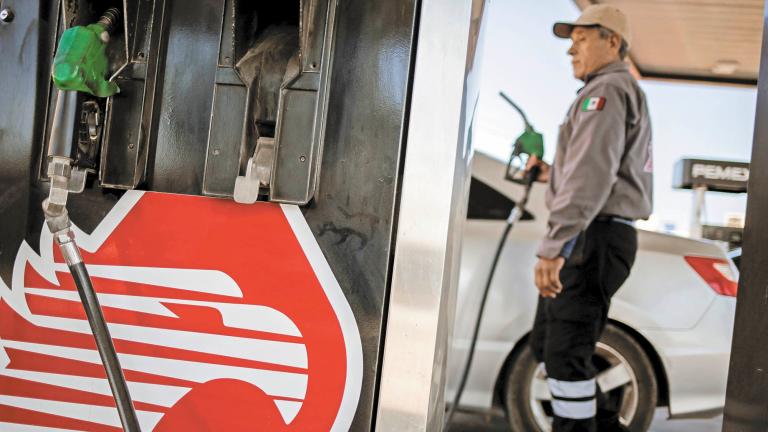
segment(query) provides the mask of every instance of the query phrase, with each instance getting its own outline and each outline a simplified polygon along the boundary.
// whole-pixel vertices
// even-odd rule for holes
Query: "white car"
[[[632,274],[613,299],[607,328],[598,344],[595,362],[600,372],[598,379],[601,389],[621,405],[621,421],[633,431],[646,431],[658,406],[667,406],[671,417],[711,417],[723,411],[735,309],[738,272],[722,246],[716,243],[639,230],[639,250]],[[491,286],[468,382],[460,403],[461,408],[488,410],[496,406],[504,407],[514,432],[550,431],[550,396],[543,373],[538,369],[527,343],[534,317],[537,293],[533,280],[536,247],[546,230],[547,212],[544,204],[545,184],[535,184],[525,216],[510,233]],[[468,217],[465,227],[453,345],[448,370],[454,389],[448,388],[447,397],[452,400],[457,379],[464,367],[470,337],[492,261],[508,213],[523,191],[523,186],[504,180],[505,164],[481,153],[475,153]]]

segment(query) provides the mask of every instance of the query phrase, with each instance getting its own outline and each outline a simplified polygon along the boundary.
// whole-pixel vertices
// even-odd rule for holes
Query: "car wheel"
[[[632,432],[642,432],[647,431],[653,418],[657,400],[657,383],[650,360],[637,342],[625,332],[609,323],[597,345],[593,361],[598,371],[598,383],[612,405],[620,407],[619,412],[621,422]],[[504,406],[511,429],[516,432],[551,432],[551,396],[547,386],[545,372],[537,363],[530,348],[526,345],[509,366],[504,386]]]

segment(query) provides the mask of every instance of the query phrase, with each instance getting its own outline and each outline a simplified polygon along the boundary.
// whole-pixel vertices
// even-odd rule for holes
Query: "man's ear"
[[[620,49],[621,43],[621,38],[617,33],[616,35],[615,33],[611,35],[610,40],[611,48],[615,48]]]

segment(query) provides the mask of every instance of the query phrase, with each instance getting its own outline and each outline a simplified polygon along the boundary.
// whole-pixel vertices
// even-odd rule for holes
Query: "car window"
[[[500,220],[506,220],[516,203],[506,196],[485,183],[472,176],[470,188],[467,219]],[[521,220],[530,220],[534,219],[532,215],[526,211]]]

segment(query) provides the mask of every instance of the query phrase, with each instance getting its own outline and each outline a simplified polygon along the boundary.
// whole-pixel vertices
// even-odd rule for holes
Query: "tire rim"
[[[602,390],[611,398],[621,398],[621,407],[619,411],[620,420],[623,425],[629,425],[636,415],[639,403],[639,387],[636,375],[629,362],[615,349],[599,341],[596,346],[596,361],[599,370],[597,380]],[[547,384],[545,371],[539,366],[532,375],[529,384],[529,406],[540,431],[551,432],[552,417],[548,414],[548,410],[551,406],[551,396]]]

